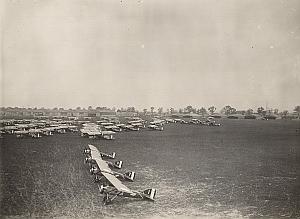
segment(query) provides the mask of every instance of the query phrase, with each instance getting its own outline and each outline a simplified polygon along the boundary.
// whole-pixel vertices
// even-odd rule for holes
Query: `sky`
[[[225,104],[240,109],[264,107],[293,110],[294,106],[300,105],[300,1],[296,0],[193,0],[60,0],[26,0],[4,0],[3,4],[1,24],[1,106],[38,107],[48,108],[59,107],[71,108],[92,106],[123,107],[133,106],[139,109],[154,107],[167,107],[182,108],[191,105],[197,108],[215,105],[219,111]]]

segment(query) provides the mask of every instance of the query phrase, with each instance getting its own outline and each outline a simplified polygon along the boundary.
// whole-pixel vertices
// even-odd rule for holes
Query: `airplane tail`
[[[109,157],[112,159],[114,159],[116,155],[115,151],[114,153],[113,151],[112,153]]]
[[[156,189],[148,189],[143,191],[144,197],[152,201],[154,201],[155,195],[156,197]]]
[[[108,154],[101,152],[100,151],[101,157],[105,157],[110,159],[114,159],[116,155],[115,151],[114,153],[113,151],[112,154]]]
[[[117,161],[114,163],[114,167],[120,169],[122,168],[123,162],[124,161]]]
[[[131,171],[129,172],[127,172],[124,174],[125,178],[131,181],[134,181],[136,174],[135,172]]]

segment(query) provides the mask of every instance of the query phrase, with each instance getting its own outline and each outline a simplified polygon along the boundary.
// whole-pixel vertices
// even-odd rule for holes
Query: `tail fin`
[[[122,168],[123,162],[124,161],[117,161],[114,163],[114,167],[120,169]]]
[[[148,189],[144,191],[143,192],[146,198],[150,199],[150,200],[154,201],[154,199],[156,195],[156,189]]]
[[[110,158],[114,159],[116,155],[115,151],[114,153],[113,151],[112,154],[111,153]]]
[[[101,152],[100,151],[101,157],[111,158],[109,159],[114,159],[116,155],[115,151],[114,153],[113,151],[112,154],[108,154]]]
[[[135,172],[131,171],[129,172],[127,172],[123,175],[127,178],[126,179],[133,181],[134,181],[136,174]]]

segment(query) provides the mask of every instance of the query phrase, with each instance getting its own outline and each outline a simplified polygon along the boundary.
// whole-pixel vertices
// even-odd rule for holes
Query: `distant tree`
[[[101,110],[101,107],[96,107],[96,110]]]
[[[227,115],[236,113],[236,109],[228,105],[226,106],[222,109],[222,113],[223,112]]]
[[[254,110],[250,108],[250,110],[249,108],[246,112],[246,115],[252,115],[254,111],[252,111]]]
[[[88,110],[92,110],[93,109],[92,106],[88,106]]]
[[[216,110],[216,107],[212,106],[208,108],[208,111],[211,113],[209,114],[213,114]]]
[[[199,113],[203,116],[206,114],[207,114],[207,110],[203,107],[199,109]]]
[[[129,112],[135,112],[135,107],[128,107],[126,111]]]
[[[148,114],[147,113],[147,109],[146,108],[144,109],[143,110],[144,115]]]
[[[181,115],[183,112],[183,111],[180,107],[179,112]]]
[[[287,118],[288,112],[289,111],[285,110],[281,112],[281,117],[283,118]]]
[[[163,108],[161,107],[158,108],[158,113],[161,114],[163,113]]]
[[[195,112],[197,111],[190,105],[188,106],[185,108],[184,107],[184,111],[188,113]]]
[[[259,107],[257,110],[257,113],[261,115],[263,114],[264,110],[264,108],[263,107]]]
[[[274,109],[274,114],[277,115],[279,114],[279,110],[278,109]]]
[[[173,114],[174,114],[175,111],[174,108],[170,108],[170,113]]]
[[[230,111],[230,114],[235,114],[237,110],[235,109],[237,108],[232,107]]]
[[[116,107],[112,107],[112,109],[111,110],[115,112],[116,111]]]
[[[81,107],[77,107],[76,110],[81,110]]]
[[[300,117],[300,106],[296,106],[294,110],[298,115],[298,120]]]
[[[151,112],[151,115],[153,115],[154,111],[154,107],[152,107],[150,108]]]
[[[59,110],[64,110],[64,108],[59,108]]]

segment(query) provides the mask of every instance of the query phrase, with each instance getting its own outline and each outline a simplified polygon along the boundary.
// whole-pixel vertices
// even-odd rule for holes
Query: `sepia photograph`
[[[300,0],[2,0],[0,4],[0,41],[0,217],[8,219],[38,218],[141,219],[271,219],[300,218]]]

